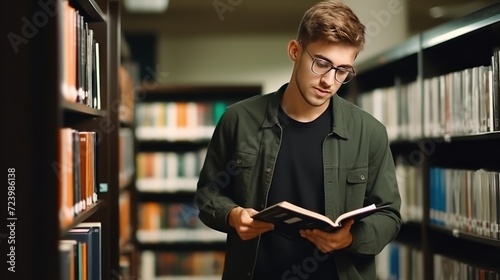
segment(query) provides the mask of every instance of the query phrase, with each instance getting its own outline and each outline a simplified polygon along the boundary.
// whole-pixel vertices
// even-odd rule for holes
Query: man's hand
[[[353,237],[350,231],[351,227],[355,220],[351,219],[346,221],[345,221],[340,229],[332,233],[326,232],[319,230],[315,229],[311,230],[309,229],[300,231],[301,236],[307,239],[316,245],[321,252],[326,253],[336,250],[343,249],[351,245],[353,241]]]
[[[231,210],[229,214],[228,221],[229,225],[235,229],[242,240],[248,240],[257,237],[263,233],[274,229],[274,225],[270,223],[254,220],[251,216],[257,213],[256,209],[248,208],[236,207]]]

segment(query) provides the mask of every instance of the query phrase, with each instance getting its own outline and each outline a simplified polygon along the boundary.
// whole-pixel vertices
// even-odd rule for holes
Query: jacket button
[[[236,160],[237,164],[241,164],[242,160],[241,159],[237,159],[237,162]]]
[[[267,168],[266,171],[268,173],[270,173],[272,169],[271,168]]]
[[[360,178],[360,179],[364,181],[365,179],[365,175],[361,175]]]

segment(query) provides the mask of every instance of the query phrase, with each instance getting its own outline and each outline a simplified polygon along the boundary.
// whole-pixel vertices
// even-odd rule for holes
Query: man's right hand
[[[274,224],[255,220],[251,217],[259,211],[254,210],[256,209],[248,208],[236,207],[231,210],[229,214],[228,221],[229,225],[235,229],[242,240],[247,240],[252,239],[266,232],[274,229]]]

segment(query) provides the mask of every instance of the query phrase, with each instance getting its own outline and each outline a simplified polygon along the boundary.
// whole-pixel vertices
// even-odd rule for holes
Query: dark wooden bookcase
[[[2,168],[7,175],[10,169],[15,176],[15,192],[8,193],[6,178],[1,194],[3,205],[0,216],[7,226],[7,217],[15,217],[15,229],[9,230],[4,226],[0,229],[1,279],[60,279],[60,270],[58,242],[69,229],[81,222],[102,222],[102,242],[101,253],[102,279],[120,279],[118,264],[118,194],[118,112],[115,107],[118,85],[117,74],[119,55],[120,2],[112,0],[71,0],[70,4],[79,11],[95,32],[95,39],[99,44],[100,51],[101,109],[91,108],[85,105],[68,102],[63,99],[61,86],[64,73],[62,51],[62,43],[65,39],[62,29],[63,24],[62,13],[58,8],[65,1],[22,1],[2,10],[4,42],[3,46],[2,78],[4,101],[1,105],[3,138],[2,145]],[[58,203],[58,176],[52,165],[59,159],[58,130],[63,127],[94,131],[98,133],[97,160],[97,182],[100,188],[98,202],[74,218],[72,224],[66,227],[60,227]],[[8,270],[9,251],[15,251],[15,273]],[[8,216],[7,208],[8,199],[15,202],[15,214]]]
[[[394,157],[403,157],[410,165],[423,167],[422,184],[416,191],[422,196],[422,219],[415,221],[405,221],[396,241],[421,252],[422,270],[413,274],[425,279],[435,279],[433,274],[443,268],[434,266],[433,256],[441,255],[474,267],[482,268],[498,274],[500,270],[498,259],[500,252],[500,239],[488,237],[452,226],[436,224],[433,220],[432,211],[433,207],[431,182],[433,178],[430,171],[433,168],[476,170],[483,169],[498,173],[500,169],[500,131],[496,130],[479,132],[446,133],[434,134],[429,131],[429,127],[421,127],[417,125],[406,129],[417,133],[400,135],[390,140]],[[426,98],[438,93],[430,91],[426,84],[427,80],[454,72],[464,71],[476,67],[492,65],[492,55],[500,46],[500,5],[496,3],[484,9],[413,36],[402,43],[356,66],[359,75],[345,89],[352,98],[359,101],[367,94],[371,94],[380,89],[394,89],[397,93],[391,97],[384,96],[371,100],[374,107],[386,108],[387,104],[400,97],[403,88],[408,85],[414,85],[412,94]],[[407,111],[417,112],[417,120],[421,122],[434,102],[428,103],[409,103],[397,106],[399,121]],[[471,103],[462,110],[456,110],[452,116],[461,119],[467,126],[467,115],[475,103]],[[452,89],[450,93],[451,98],[460,99],[461,90]],[[498,179],[490,184],[496,185],[496,203],[500,202]],[[472,206],[487,202],[483,200],[474,200]],[[498,80],[492,83],[492,88],[499,88]],[[493,115],[498,117],[500,113],[497,108]],[[496,96],[496,106],[499,105],[497,91]],[[387,111],[378,111],[382,117]],[[478,188],[478,184],[472,184],[472,189]],[[463,83],[466,78],[458,79]],[[460,131],[460,125],[456,129]]]
[[[135,180],[136,174],[136,145],[134,111],[135,104],[134,100],[138,94],[139,77],[138,72],[139,68],[135,62],[125,55],[130,55],[125,51],[128,45],[122,36],[122,56],[119,75],[120,85],[119,89],[120,95],[119,117],[120,125],[120,140],[119,147],[120,151],[119,192],[119,245],[120,249],[119,264],[121,271],[122,280],[131,280],[138,279],[138,251],[134,243],[132,222],[136,213],[132,211],[132,206],[136,198]]]
[[[186,207],[186,219],[194,219],[196,209],[190,206],[194,199],[196,184],[192,179],[188,187],[170,183],[170,187],[148,190],[149,185],[139,183],[141,179],[139,173],[144,172],[145,167],[141,165],[141,161],[137,160],[137,178],[135,199],[132,206],[134,235],[135,243],[138,250],[141,268],[139,270],[151,276],[155,272],[150,258],[144,258],[142,253],[147,252],[154,254],[164,252],[172,252],[180,256],[194,252],[224,252],[225,238],[205,238],[212,235],[213,230],[200,235],[193,234],[200,237],[199,241],[189,233],[183,238],[176,235],[176,239],[168,239],[169,234],[164,235],[152,233],[152,240],[140,237],[139,228],[140,220],[144,221],[148,217],[141,217],[140,204],[149,202],[160,203],[178,203]],[[262,94],[262,89],[260,85],[174,85],[146,84],[136,99],[136,129],[141,130],[145,117],[139,108],[145,104],[187,103],[188,102],[202,106],[222,102],[224,111],[226,106],[249,97]],[[179,156],[186,152],[196,152],[207,147],[211,134],[205,133],[201,136],[187,137],[179,136],[175,130],[170,134],[166,133],[158,137],[149,138],[136,130],[137,144],[137,158],[142,153],[172,153]],[[162,226],[158,232],[172,232],[170,228]],[[161,220],[168,221],[168,217],[161,216]],[[194,233],[198,228],[188,229]],[[155,129],[148,131],[155,134]],[[140,277],[147,277],[141,273]],[[213,275],[206,279],[213,279]],[[168,108],[163,114],[167,114]],[[198,279],[204,279],[200,275]],[[147,185],[145,190],[142,186]],[[149,108],[146,112],[150,112]]]

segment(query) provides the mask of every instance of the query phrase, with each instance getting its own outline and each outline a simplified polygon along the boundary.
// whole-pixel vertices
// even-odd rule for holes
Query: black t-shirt
[[[281,145],[276,164],[271,185],[268,196],[267,206],[286,200],[305,208],[324,214],[325,210],[324,199],[324,193],[322,151],[323,142],[330,131],[332,126],[332,114],[330,108],[314,121],[306,123],[297,122],[286,115],[280,107],[279,116],[283,131]],[[262,235],[259,245],[256,265],[253,280],[308,279],[338,279],[333,257],[325,254],[318,250],[312,242],[302,238],[290,240],[272,231]]]

